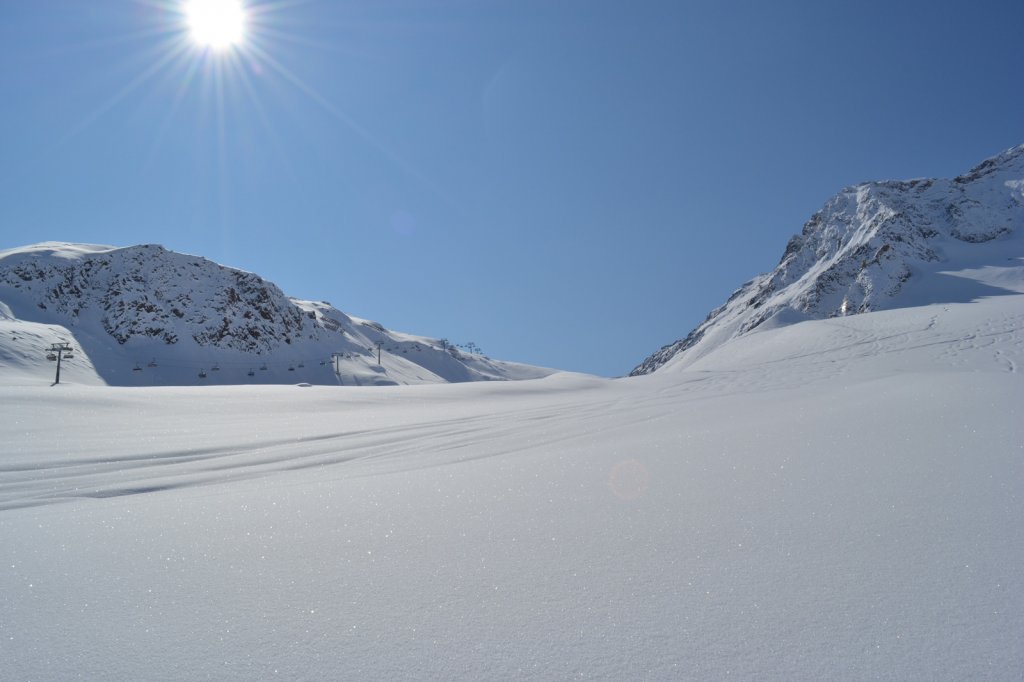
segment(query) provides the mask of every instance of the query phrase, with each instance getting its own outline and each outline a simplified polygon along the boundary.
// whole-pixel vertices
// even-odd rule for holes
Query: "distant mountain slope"
[[[1017,290],[1000,285],[1006,277],[954,278],[956,271],[1018,267],[1024,254],[1024,144],[987,160],[955,179],[870,182],[847,188],[828,201],[789,242],[777,268],[746,283],[687,336],[654,352],[631,372],[632,376],[651,373],[668,364],[687,365],[724,343],[761,327],[939,302],[958,302]]]
[[[44,243],[0,252],[0,373],[10,376],[46,377],[50,371],[43,350],[55,341],[70,341],[83,352],[69,362],[67,378],[72,381],[118,385],[162,385],[264,383],[291,383],[381,385],[518,379],[545,376],[553,370],[494,360],[459,350],[442,341],[390,331],[376,323],[349,316],[327,303],[290,299],[278,287],[256,275],[150,244],[123,248],[78,244]]]

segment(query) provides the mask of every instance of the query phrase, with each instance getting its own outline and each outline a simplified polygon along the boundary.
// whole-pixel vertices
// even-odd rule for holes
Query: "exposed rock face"
[[[927,276],[952,258],[961,258],[960,246],[985,244],[1003,238],[1024,227],[1024,144],[987,160],[965,174],[951,180],[876,181],[847,188],[828,201],[789,242],[777,268],[746,283],[690,334],[652,354],[631,372],[633,376],[651,373],[675,358],[700,347],[701,354],[737,335],[748,333],[770,320],[820,319],[912,304],[904,295],[908,282]]]
[[[0,284],[16,288],[35,301],[37,306],[74,326],[79,316],[101,310],[100,321],[104,330],[121,345],[137,337],[156,338],[171,346],[185,334],[201,346],[215,346],[259,354],[276,349],[296,335],[320,333],[323,326],[310,319],[274,285],[253,274],[221,266],[205,259],[176,253],[152,244],[87,254],[77,259],[20,258],[15,264],[0,263]]]

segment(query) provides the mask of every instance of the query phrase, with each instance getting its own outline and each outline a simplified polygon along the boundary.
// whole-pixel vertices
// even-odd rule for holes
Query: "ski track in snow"
[[[0,465],[3,484],[0,496],[0,510],[54,503],[77,497],[107,498],[239,480],[279,472],[346,465],[345,476],[375,475],[507,454],[507,450],[490,451],[486,445],[557,417],[545,409],[472,417],[463,417],[412,425],[331,433],[263,442],[258,445],[176,450],[60,462]],[[590,422],[606,412],[609,406],[599,405],[573,410],[574,419],[583,420],[582,427],[545,441],[545,445],[601,430]],[[425,463],[419,455],[425,452],[432,453]],[[473,451],[464,454],[460,451],[472,447]],[[483,448],[485,455],[473,454]],[[111,478],[119,480],[111,486]]]
[[[659,400],[635,391],[624,397],[564,401],[549,405],[407,424],[389,424],[380,428],[320,431],[325,421],[311,422],[303,428],[314,433],[301,433],[292,438],[262,439],[247,444],[232,443],[217,447],[188,447],[95,457],[47,458],[9,463],[0,460],[0,510],[57,503],[78,497],[104,498],[207,485],[312,468],[345,467],[344,476],[376,475],[502,455],[527,448],[489,447],[548,421],[559,423],[561,432],[556,441],[570,440],[614,428],[615,420],[607,418],[626,404],[634,409],[653,403],[656,415],[665,415],[664,396],[669,394],[682,403],[712,394],[721,396],[760,391],[792,389],[811,383],[842,380],[857,363],[887,361],[901,364],[902,356],[917,357],[923,352],[952,368],[978,362],[978,351],[990,351],[994,366],[1013,374],[1022,349],[1021,316],[1008,315],[985,322],[977,333],[943,328],[942,313],[912,317],[898,310],[844,321],[830,320],[815,323],[818,333],[798,343],[803,331],[799,326],[766,332],[770,340],[757,333],[726,344],[726,351],[694,364],[678,376],[679,383],[659,388]],[[108,437],[129,443],[139,428],[129,423],[112,427]],[[727,368],[715,362],[721,355],[727,359]],[[569,429],[561,415],[573,415]],[[760,362],[744,362],[751,352]],[[771,351],[777,347],[781,352],[776,358]],[[800,372],[789,370],[799,364]]]

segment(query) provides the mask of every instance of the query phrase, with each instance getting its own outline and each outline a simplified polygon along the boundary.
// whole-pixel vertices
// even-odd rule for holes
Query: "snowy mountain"
[[[257,275],[151,245],[122,248],[78,244],[45,243],[0,252],[0,373],[9,381],[19,378],[36,381],[53,375],[45,351],[53,342],[68,341],[79,351],[68,363],[63,377],[72,382],[117,385],[159,385],[288,383],[381,385],[477,381],[534,378],[551,374],[551,370],[490,359],[477,353],[464,352],[445,341],[391,331],[374,322],[351,317],[327,303],[293,299]]]
[[[934,303],[962,302],[1016,290],[997,274],[1024,254],[1024,149],[1023,144],[987,160],[966,173],[951,180],[926,179],[907,181],[869,182],[844,189],[825,204],[789,242],[777,268],[746,283],[687,336],[660,349],[631,371],[631,376],[648,374],[668,365],[685,367],[729,340],[759,330],[811,319],[820,319]],[[963,271],[990,270],[989,282],[964,280]]]

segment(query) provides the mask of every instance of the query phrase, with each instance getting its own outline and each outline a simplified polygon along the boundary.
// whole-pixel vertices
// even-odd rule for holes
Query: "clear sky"
[[[1024,139],[1024,1],[898,2],[617,0],[250,0],[244,40],[220,52],[194,42],[178,0],[0,0],[0,249],[49,240],[125,245],[156,243],[260,274],[294,297],[322,299],[398,330],[476,343],[494,357],[606,375],[623,375],[653,350],[684,335],[743,282],[775,265],[788,239],[824,201],[844,186],[865,180],[954,175]]]

